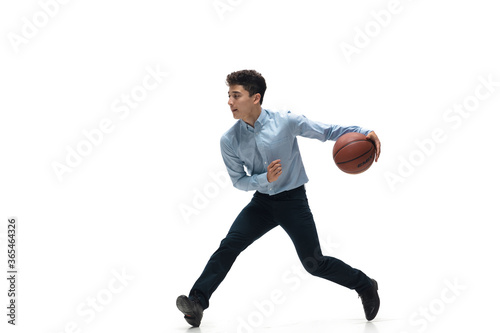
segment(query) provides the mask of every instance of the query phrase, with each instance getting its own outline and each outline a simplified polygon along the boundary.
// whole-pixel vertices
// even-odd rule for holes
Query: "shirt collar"
[[[256,125],[257,123],[262,127],[266,121],[268,117],[267,110],[262,108],[261,107],[261,112],[257,120],[256,121]]]
[[[249,125],[242,120],[240,119],[241,124],[248,130],[252,132],[254,132],[254,128],[259,129],[261,129],[266,121],[268,117],[268,114],[266,109],[261,108],[261,112],[253,127]]]

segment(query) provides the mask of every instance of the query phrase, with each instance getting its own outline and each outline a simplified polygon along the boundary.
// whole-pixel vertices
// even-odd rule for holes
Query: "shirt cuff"
[[[366,136],[371,132],[374,130],[363,128],[362,127],[360,133]]]
[[[260,187],[267,187],[267,186],[269,183],[267,179],[267,172],[264,173],[257,176],[257,181]]]

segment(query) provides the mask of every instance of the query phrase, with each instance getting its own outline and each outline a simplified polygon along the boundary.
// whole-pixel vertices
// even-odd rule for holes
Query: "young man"
[[[375,318],[380,304],[377,282],[358,270],[335,258],[322,255],[314,220],[309,208],[304,185],[308,180],[301,158],[296,137],[300,136],[317,139],[321,141],[336,140],[342,135],[349,132],[360,132],[376,144],[376,162],[380,154],[380,141],[374,132],[357,126],[345,127],[314,122],[305,117],[287,113],[272,112],[261,107],[267,85],[261,74],[253,70],[244,70],[231,73],[227,77],[226,82],[229,87],[229,105],[234,118],[238,120],[233,127],[223,135],[220,142],[223,159],[234,186],[238,189],[246,191],[255,190],[252,200],[239,214],[219,248],[210,258],[204,270],[190,291],[189,297],[182,295],[177,298],[176,304],[189,324],[196,327],[200,325],[204,310],[209,307],[209,298],[223,280],[239,254],[257,239],[278,225],[282,227],[292,240],[304,268],[313,275],[324,278],[356,291],[362,301],[366,319],[370,321]]]

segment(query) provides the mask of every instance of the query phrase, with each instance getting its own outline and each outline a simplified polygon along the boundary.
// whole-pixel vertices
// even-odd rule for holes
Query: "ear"
[[[260,103],[261,95],[260,93],[255,93],[253,96],[253,104],[257,104]]]

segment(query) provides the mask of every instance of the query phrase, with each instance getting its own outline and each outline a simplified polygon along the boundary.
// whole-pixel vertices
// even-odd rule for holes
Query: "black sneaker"
[[[378,285],[376,280],[371,279],[373,286],[364,290],[359,295],[360,299],[361,298],[365,314],[366,319],[369,321],[373,320],[376,316],[378,312],[380,304],[380,301],[377,290],[378,290]]]
[[[194,327],[199,327],[203,316],[203,308],[198,300],[194,301],[190,299],[184,295],[180,295],[177,299],[176,303],[177,307],[184,315],[185,320]]]

